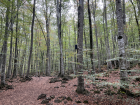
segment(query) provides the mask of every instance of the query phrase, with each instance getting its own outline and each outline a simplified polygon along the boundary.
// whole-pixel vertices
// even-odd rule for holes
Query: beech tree
[[[35,12],[35,6],[36,0],[34,0],[33,11],[32,23],[31,28],[31,39],[30,52],[28,62],[28,67],[26,75],[28,77],[30,69],[31,57],[32,57],[33,45],[33,30],[34,26]]]
[[[122,11],[121,0],[116,0],[116,15],[117,19],[118,33],[117,39],[118,39],[119,54],[120,60],[119,59],[120,65],[120,82],[121,84],[120,89],[124,89],[128,87],[127,84],[128,80],[127,75],[126,65],[126,61],[125,58],[126,60],[125,47],[124,32],[123,28],[123,24]]]
[[[79,0],[78,13],[78,32],[77,47],[77,70],[79,70],[78,82],[77,91],[76,89],[77,93],[83,93],[85,89],[84,86],[84,79],[82,75],[83,65],[83,28],[84,14],[84,4],[83,6],[84,0]]]
[[[64,66],[63,53],[63,47],[62,42],[61,29],[61,0],[57,0],[57,20],[58,34],[59,41],[60,51],[60,71],[59,76],[63,77],[64,75]]]
[[[2,48],[2,54],[1,58],[2,56],[1,62],[2,60],[2,65],[1,78],[1,85],[3,85],[4,87],[5,83],[5,71],[6,63],[7,49],[7,43],[9,31],[8,29],[9,25],[9,21],[10,7],[10,0],[8,0],[7,8],[6,13],[6,17],[5,30],[4,40]]]

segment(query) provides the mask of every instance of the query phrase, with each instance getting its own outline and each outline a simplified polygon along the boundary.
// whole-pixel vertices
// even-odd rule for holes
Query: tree
[[[111,52],[110,51],[109,38],[108,39],[109,35],[108,28],[107,19],[107,15],[106,10],[107,12],[106,5],[106,0],[104,0],[104,15],[105,23],[106,27],[105,28],[107,36],[105,35],[106,44],[107,54],[107,59],[111,59],[111,53],[110,55]],[[108,69],[112,69],[112,65],[110,60],[108,63],[107,61]]]
[[[50,56],[50,38],[49,25],[50,16],[48,16],[48,9],[47,2],[48,4],[47,0],[45,0],[45,5],[46,3],[45,7],[46,5],[46,11],[45,15],[46,13],[45,19],[46,17],[46,23],[47,37],[47,59],[46,60],[47,64],[46,67],[47,65],[46,70],[46,76],[50,76],[50,72],[51,68],[50,61],[51,57]]]
[[[28,77],[30,69],[30,64],[32,55],[33,45],[33,30],[34,26],[35,12],[35,4],[36,0],[34,0],[33,11],[32,23],[31,28],[31,42],[30,49],[30,53],[28,61],[28,67],[26,75]]]
[[[92,73],[94,74],[95,73],[95,69],[93,59],[93,38],[92,31],[92,27],[91,14],[89,3],[89,0],[88,1],[88,11],[89,23],[90,35],[89,33],[90,37],[90,48],[91,52],[90,55],[92,68]]]
[[[77,56],[77,71],[78,69],[80,73],[79,74],[78,78],[78,82],[77,91],[76,89],[77,93],[83,93],[85,91],[84,84],[84,80],[82,75],[81,74],[83,67],[83,28],[84,14],[84,5],[83,4],[84,0],[79,0],[78,13],[78,35],[77,46],[78,44],[77,48],[78,46],[77,50],[78,48],[77,53],[78,53]]]
[[[126,66],[126,62],[125,58],[126,60],[125,47],[124,32],[123,28],[123,24],[122,13],[121,0],[116,0],[116,15],[117,19],[118,31],[118,38],[117,36],[118,41],[119,53],[120,61],[119,59],[120,65],[120,82],[121,84],[120,89],[124,89],[127,88],[127,81],[128,83],[127,79],[128,81],[127,74]]]
[[[64,76],[64,66],[63,53],[62,39],[61,34],[61,0],[57,0],[57,20],[58,34],[59,41],[60,51],[60,71],[59,76],[62,77]]]
[[[18,45],[17,47],[18,41],[18,28],[19,30],[18,23],[18,15],[19,9],[18,7],[17,9],[16,18],[17,18],[16,23],[16,34],[15,47],[15,52],[14,65],[14,69],[12,78],[16,77],[17,71],[17,66],[18,60],[17,62],[18,58]],[[19,0],[17,0],[17,7],[20,5],[19,4]]]
[[[5,31],[4,40],[2,48],[2,58],[1,62],[2,60],[2,65],[1,78],[1,85],[3,85],[4,87],[5,83],[5,73],[6,61],[7,47],[7,43],[9,30],[8,29],[9,25],[9,21],[10,7],[10,0],[8,0],[8,3],[6,13],[6,18]]]

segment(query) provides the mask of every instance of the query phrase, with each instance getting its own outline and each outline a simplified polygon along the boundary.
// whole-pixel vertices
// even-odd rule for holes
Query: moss
[[[86,100],[82,103],[88,104],[88,100]]]
[[[115,86],[112,87],[115,89],[117,89],[117,87]]]
[[[116,94],[113,90],[112,92],[109,88],[109,90],[104,91],[105,95],[112,95]]]

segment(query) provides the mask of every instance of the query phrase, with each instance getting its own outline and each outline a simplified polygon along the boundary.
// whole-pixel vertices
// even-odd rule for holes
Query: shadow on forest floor
[[[129,88],[130,91],[135,94],[135,96],[128,96],[125,91],[119,91],[119,85],[120,73],[118,69],[116,69],[108,71],[104,69],[103,68],[103,72],[99,73],[96,73],[96,77],[94,82],[91,84],[92,81],[88,79],[88,74],[89,73],[85,72],[83,74],[85,78],[85,89],[89,91],[89,94],[81,95],[83,94],[77,94],[75,91],[77,87],[77,78],[72,78],[71,76],[67,76],[62,78],[52,77],[32,77],[31,76],[30,81],[20,81],[25,79],[27,78],[22,78],[18,77],[15,79],[10,80],[10,79],[6,81],[6,82],[15,89],[9,89],[3,88],[0,91],[0,105],[38,105],[42,104],[51,105],[100,105],[140,105],[140,97],[136,97],[136,94],[139,95],[140,93],[140,78],[138,77],[140,73],[133,72],[133,70],[139,70],[138,66],[136,66],[129,75],[129,79],[130,83]]]

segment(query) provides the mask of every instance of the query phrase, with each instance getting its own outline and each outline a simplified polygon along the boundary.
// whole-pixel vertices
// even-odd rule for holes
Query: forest
[[[42,104],[51,105],[140,105],[140,41],[140,0],[0,0],[0,55],[0,105],[38,105]]]

